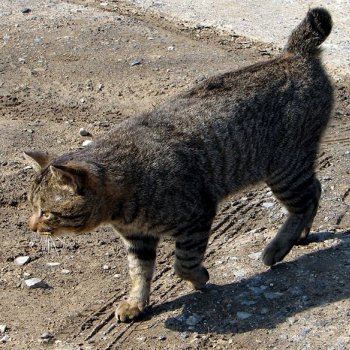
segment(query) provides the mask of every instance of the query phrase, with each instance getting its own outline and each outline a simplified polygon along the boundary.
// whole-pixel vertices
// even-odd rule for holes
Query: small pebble
[[[52,267],[60,266],[62,264],[58,262],[49,262],[45,265]]]
[[[263,315],[268,313],[269,311],[269,309],[267,308],[262,308],[260,312],[262,315],[263,313]]]
[[[69,274],[72,272],[70,270],[66,269],[62,269],[61,272],[63,274]]]
[[[258,295],[262,294],[267,287],[268,286],[265,286],[263,285],[258,287],[252,286],[248,288],[253,291],[253,293]]]
[[[84,128],[80,128],[79,133],[80,135],[84,137],[89,136],[91,136],[90,132],[89,132],[85,129]]]
[[[190,316],[189,316],[186,321],[186,324],[189,326],[194,326],[198,324],[202,319],[203,318],[195,314],[194,314]]]
[[[175,51],[175,47],[173,46],[169,46],[168,49],[168,51]]]
[[[108,270],[111,268],[107,265],[103,265],[102,269],[103,267],[103,270]]]
[[[27,7],[25,7],[21,9],[21,12],[24,14],[30,13],[31,11],[31,9]]]
[[[248,318],[252,316],[252,314],[247,312],[237,312],[237,318],[241,320],[247,319]]]
[[[83,147],[85,147],[90,145],[94,142],[91,140],[85,140],[82,144]]]
[[[254,260],[259,260],[262,254],[262,252],[255,252],[257,253],[252,253],[248,255],[248,257]]]
[[[9,335],[5,335],[0,339],[0,343],[5,343],[10,340],[10,339]]]
[[[54,337],[50,332],[47,332],[43,333],[40,337],[40,342],[43,343],[47,343],[45,344],[52,343],[54,339]]]
[[[32,278],[24,280],[24,284],[30,289],[39,288],[47,288],[49,287],[47,283],[44,281],[38,278]]]
[[[237,270],[233,272],[234,276],[238,278],[242,278],[246,276],[246,271],[242,269],[241,270]]]
[[[265,298],[271,300],[279,298],[283,295],[283,293],[277,292],[266,292],[263,294]]]
[[[34,39],[34,43],[39,44],[43,44],[44,40],[44,38],[42,37],[35,37]]]
[[[245,300],[241,302],[242,305],[249,306],[254,305],[258,302],[251,300]]]
[[[5,323],[4,325],[0,325],[0,333],[5,333],[6,329],[7,329],[7,325]]]
[[[55,337],[49,332],[47,332],[43,333],[40,337],[42,339],[51,339]]]
[[[22,266],[29,262],[30,261],[30,257],[28,256],[22,256],[15,258],[16,259],[14,261],[17,265]]]
[[[132,61],[130,65],[133,66],[140,65],[141,63],[141,61],[137,59],[136,59]]]
[[[166,336],[160,336],[159,335],[158,340],[163,341],[165,341],[167,339]]]
[[[265,208],[270,208],[274,207],[275,203],[271,202],[265,202],[261,205]]]

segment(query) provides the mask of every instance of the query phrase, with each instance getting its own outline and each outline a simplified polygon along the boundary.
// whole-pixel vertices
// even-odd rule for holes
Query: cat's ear
[[[50,165],[49,169],[51,173],[59,183],[69,187],[75,192],[80,192],[83,187],[84,179],[86,175],[84,171],[80,168],[77,168],[72,166],[54,165]]]
[[[26,151],[24,152],[23,153],[25,158],[32,167],[37,173],[41,172],[44,168],[46,168],[49,163],[53,158],[50,154],[46,152],[36,151]]]

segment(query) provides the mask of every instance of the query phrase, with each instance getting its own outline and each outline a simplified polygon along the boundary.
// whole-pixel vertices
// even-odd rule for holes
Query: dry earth
[[[323,186],[322,200],[309,245],[295,247],[284,262],[271,269],[264,268],[259,254],[285,218],[285,213],[265,186],[255,187],[229,198],[222,205],[216,219],[206,259],[206,265],[211,275],[210,284],[201,292],[194,292],[172,273],[173,243],[165,240],[160,246],[150,308],[141,322],[116,324],[113,315],[116,304],[124,296],[129,286],[124,249],[117,235],[108,227],[103,227],[90,234],[76,238],[66,237],[48,250],[47,244],[29,232],[26,223],[31,211],[25,199],[33,173],[23,160],[22,151],[28,149],[43,149],[58,153],[81,146],[84,139],[78,133],[82,126],[95,137],[107,131],[118,121],[146,110],[207,76],[269,58],[277,52],[273,48],[239,37],[234,37],[205,28],[188,28],[116,1],[109,4],[39,0],[26,1],[14,0],[0,3],[0,227],[0,349],[230,349],[350,349],[350,185],[349,181],[350,163],[349,85],[347,81],[337,81],[337,105],[334,118],[324,139],[317,169]],[[43,279],[50,288],[27,289],[23,280],[34,277]],[[13,260],[20,256],[30,256],[30,262],[20,267]],[[7,325],[2,334],[1,325]]]

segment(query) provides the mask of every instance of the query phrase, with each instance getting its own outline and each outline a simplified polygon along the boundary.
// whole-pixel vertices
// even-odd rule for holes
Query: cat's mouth
[[[40,232],[42,231],[37,231],[38,234],[42,236],[49,237],[47,236],[51,236],[54,234],[52,232],[46,231]]]

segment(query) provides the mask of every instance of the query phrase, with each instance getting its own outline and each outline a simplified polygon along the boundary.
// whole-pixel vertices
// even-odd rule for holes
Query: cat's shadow
[[[350,297],[350,248],[350,230],[335,234],[326,232],[310,235],[310,242],[323,242],[333,238],[337,238],[335,245],[315,252],[305,254],[295,261],[283,262],[264,272],[238,282],[222,285],[209,284],[202,292],[192,292],[176,299],[153,307],[147,313],[150,318],[168,311],[182,309],[180,315],[166,319],[165,328],[180,332],[217,333],[222,334],[242,333],[257,329],[271,329],[284,322],[289,318],[311,308],[336,302]]]

